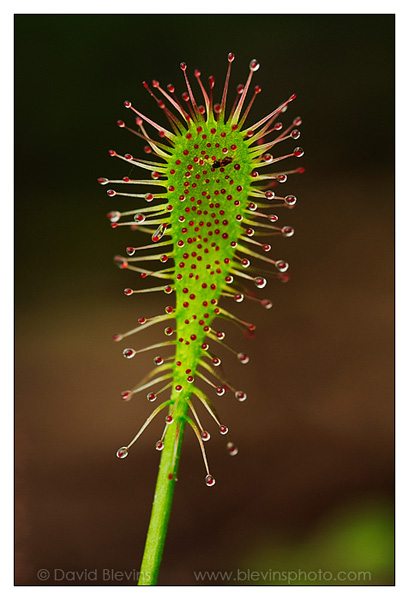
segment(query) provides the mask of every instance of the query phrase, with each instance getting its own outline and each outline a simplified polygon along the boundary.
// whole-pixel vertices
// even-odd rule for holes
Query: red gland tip
[[[231,64],[234,61],[235,57],[234,53],[230,52],[228,55],[228,60]]]
[[[255,59],[252,59],[249,66],[250,68],[250,70],[254,72],[258,70],[260,66],[259,62]]]
[[[181,62],[180,65],[180,67],[182,71],[186,71],[187,67],[187,64],[185,62]]]
[[[205,479],[206,484],[208,487],[212,487],[214,484],[215,486],[216,480],[209,474],[208,474]]]
[[[130,101],[126,100],[124,101],[124,105],[126,108],[130,108],[132,105]]]

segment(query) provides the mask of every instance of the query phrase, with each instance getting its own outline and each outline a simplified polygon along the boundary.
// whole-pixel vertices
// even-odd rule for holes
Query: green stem
[[[179,397],[172,414],[174,421],[168,427],[164,441],[164,448],[162,452],[154,498],[150,521],[139,578],[138,585],[156,585],[167,532],[177,474],[187,415],[189,408],[187,397]]]

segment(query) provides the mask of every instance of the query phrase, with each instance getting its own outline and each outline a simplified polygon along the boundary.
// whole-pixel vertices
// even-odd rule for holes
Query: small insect
[[[233,159],[230,157],[226,157],[220,161],[217,160],[213,162],[212,168],[217,168],[226,166],[231,163]]]

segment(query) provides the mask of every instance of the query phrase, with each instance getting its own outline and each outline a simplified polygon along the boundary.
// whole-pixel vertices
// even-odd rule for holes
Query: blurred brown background
[[[394,16],[382,15],[17,15],[15,21],[15,198],[16,502],[16,585],[79,585],[79,581],[53,581],[53,570],[98,571],[98,579],[84,584],[113,585],[101,579],[102,569],[129,572],[139,568],[152,501],[159,457],[154,448],[162,424],[152,424],[124,462],[115,458],[116,449],[129,441],[150,411],[143,394],[124,405],[119,392],[134,385],[152,365],[152,353],[127,362],[122,357],[123,344],[112,344],[112,334],[133,327],[140,315],[155,315],[169,302],[161,295],[126,298],[121,291],[140,280],[114,267],[111,259],[130,243],[130,231],[110,229],[105,213],[122,206],[95,183],[98,176],[123,177],[127,168],[108,158],[109,147],[142,156],[142,143],[116,127],[116,119],[126,117],[123,101],[128,99],[153,118],[162,118],[140,81],[153,79],[183,87],[180,60],[215,77],[220,95],[229,51],[235,51],[232,85],[244,82],[250,59],[256,58],[262,63],[255,80],[263,89],[251,114],[254,122],[295,91],[298,97],[286,114],[287,121],[301,114],[305,175],[290,178],[284,189],[300,198],[293,211],[280,211],[281,223],[294,225],[297,234],[291,239],[274,239],[274,254],[291,262],[291,281],[285,286],[271,278],[262,295],[275,301],[271,312],[248,302],[231,308],[259,326],[254,340],[246,340],[234,327],[226,329],[231,345],[249,353],[252,361],[245,367],[224,355],[227,376],[249,395],[242,405],[229,394],[217,400],[218,410],[240,452],[232,459],[210,421],[203,419],[213,435],[207,449],[216,487],[206,488],[199,447],[187,432],[160,579],[162,585],[213,585],[208,578],[198,582],[194,572],[215,571],[370,571],[371,581],[349,580],[346,584],[393,584],[394,403]],[[141,346],[159,338],[160,328],[132,342]],[[37,575],[38,569],[49,569],[51,578],[42,582]]]

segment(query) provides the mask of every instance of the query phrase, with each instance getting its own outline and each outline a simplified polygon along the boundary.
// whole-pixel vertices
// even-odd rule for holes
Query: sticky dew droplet
[[[249,362],[249,358],[245,353],[241,352],[237,354],[238,361],[239,360],[242,364],[246,364]]]
[[[265,287],[267,283],[267,281],[265,278],[261,277],[256,277],[255,280],[255,284],[257,288],[261,289]]]
[[[281,260],[277,260],[279,261],[276,261],[276,268],[282,273],[288,270],[289,266],[289,264],[285,261]]]
[[[108,213],[107,217],[110,221],[111,223],[115,223],[119,221],[121,215],[120,212],[116,211],[112,211]]]
[[[289,206],[293,206],[296,204],[297,200],[296,196],[292,195],[288,195],[286,196],[285,197],[285,203]]]
[[[292,237],[294,234],[294,228],[293,228],[289,226],[285,226],[281,228],[281,230],[282,234],[286,237]]]
[[[208,474],[205,478],[206,485],[209,487],[211,487],[215,485],[216,481],[212,475]]]
[[[123,459],[127,457],[128,455],[128,448],[124,446],[124,447],[119,448],[117,452],[116,451],[116,456],[121,459]]]
[[[227,446],[227,450],[230,455],[230,456],[234,456],[238,454],[238,450],[237,446],[233,443],[232,442],[228,442],[226,448]]]

